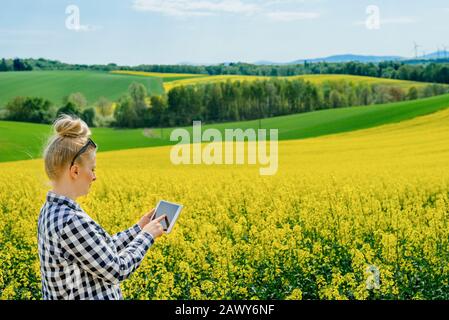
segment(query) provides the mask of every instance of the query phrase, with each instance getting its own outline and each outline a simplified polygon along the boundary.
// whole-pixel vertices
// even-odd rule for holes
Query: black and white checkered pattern
[[[119,284],[133,273],[142,261],[147,251],[154,242],[153,237],[148,232],[143,232],[138,224],[129,229],[111,236],[84,212],[76,202],[69,198],[49,191],[45,203],[41,209],[38,222],[38,246],[42,284],[43,299],[123,299]]]

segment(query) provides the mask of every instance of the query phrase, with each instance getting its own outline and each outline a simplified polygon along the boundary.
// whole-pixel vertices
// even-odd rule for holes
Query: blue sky
[[[0,57],[43,57],[73,63],[107,63],[112,62],[129,65],[145,64],[198,63],[214,63],[228,61],[238,61],[253,62],[263,60],[282,62],[346,53],[378,55],[414,56],[413,44],[415,40],[420,46],[418,51],[430,53],[445,45],[449,46],[449,1],[437,0],[418,1],[394,0],[258,0],[75,0],[71,1],[55,0],[2,0],[0,11]],[[365,25],[368,19],[375,19],[376,28]],[[79,25],[77,21],[73,6],[79,11]],[[377,12],[367,10],[369,5],[377,7]]]

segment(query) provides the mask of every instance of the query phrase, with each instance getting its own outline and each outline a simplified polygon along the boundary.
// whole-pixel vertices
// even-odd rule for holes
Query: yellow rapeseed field
[[[420,83],[409,81],[386,79],[363,76],[341,75],[325,74],[327,75],[316,74],[318,75],[304,75],[285,77],[275,77],[279,79],[296,80],[301,79],[319,85],[326,81],[344,81],[356,83],[362,83],[384,85],[393,85],[402,87],[407,89],[413,86],[417,88],[426,86],[427,84],[422,82]],[[229,75],[220,75],[218,76],[206,76],[194,78],[176,80],[168,82],[164,82],[163,86],[166,92],[170,91],[173,87],[201,84],[231,81],[231,82],[238,81],[251,81],[269,79],[273,77],[253,76]]]
[[[166,92],[170,91],[172,88],[180,86],[196,85],[203,84],[221,82],[232,81],[230,82],[239,81],[253,81],[258,80],[269,79],[269,77],[257,76],[232,75],[231,75],[218,75],[214,76],[209,76],[194,78],[186,79],[182,79],[168,82],[164,82],[163,86]]]
[[[166,93],[174,87],[212,83],[231,81],[251,81],[269,79],[274,77],[258,76],[232,75],[219,75],[213,76],[202,74],[186,74],[162,73],[135,71],[118,70],[110,72],[114,74],[129,75],[135,75],[161,78],[163,81],[163,86]],[[303,75],[284,77],[276,77],[274,78],[293,80],[302,79],[318,85],[326,81],[342,81],[342,80],[355,83],[361,83],[385,85],[393,85],[402,87],[407,89],[413,86],[419,88],[427,85],[426,83],[418,82],[379,78],[363,76],[331,74],[317,74],[315,75]]]
[[[299,141],[279,142],[279,170],[276,176],[259,176],[258,166],[208,166],[204,165],[174,166],[169,161],[169,147],[101,153],[97,155],[97,180],[90,194],[80,201],[82,207],[108,231],[114,233],[130,226],[160,199],[182,203],[185,207],[172,233],[158,240],[150,250],[138,271],[122,284],[125,299],[449,299],[449,293],[449,143],[449,110],[405,122],[361,131]],[[0,163],[0,298],[5,299],[40,299],[40,279],[37,249],[37,218],[47,190],[42,160]]]

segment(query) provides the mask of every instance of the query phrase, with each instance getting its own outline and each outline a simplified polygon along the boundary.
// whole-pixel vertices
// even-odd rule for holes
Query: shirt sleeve
[[[65,257],[79,264],[82,269],[103,280],[111,284],[118,284],[129,277],[135,271],[142,261],[147,251],[155,241],[150,234],[146,232],[141,232],[129,243],[127,247],[120,252],[114,250],[101,233],[97,230],[95,225],[82,217],[74,214],[67,222],[62,231],[61,236],[61,245]]]
[[[118,252],[122,251],[142,230],[138,224],[135,224],[135,225],[128,229],[124,231],[112,235],[112,239],[115,245]]]

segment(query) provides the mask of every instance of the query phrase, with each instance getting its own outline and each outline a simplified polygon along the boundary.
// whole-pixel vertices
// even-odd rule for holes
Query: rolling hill
[[[30,72],[0,72],[0,109],[17,96],[29,96],[46,98],[57,105],[62,103],[63,98],[71,93],[80,92],[87,98],[89,104],[93,104],[102,96],[112,101],[116,101],[125,93],[132,82],[139,82],[145,85],[150,95],[159,95],[177,86],[227,81],[253,81],[259,79],[266,79],[270,77],[229,75],[212,76],[193,74],[172,74],[126,71],[100,72],[78,71],[34,71]],[[399,86],[407,89],[412,86],[421,87],[428,84],[424,83],[358,76],[344,75],[300,75],[302,76],[280,77],[286,79],[303,79],[318,84],[328,80],[344,80],[356,83],[360,82]]]
[[[429,84],[427,83],[379,78],[362,76],[344,75],[336,75],[327,74],[323,75],[305,75],[285,77],[275,77],[279,79],[295,80],[300,79],[311,82],[315,84],[321,84],[326,81],[338,81],[342,80],[355,83],[363,83],[384,85],[391,86],[398,86],[407,89],[413,86],[418,88]],[[181,86],[211,83],[229,81],[251,81],[269,79],[271,77],[255,76],[231,75],[221,75],[217,76],[207,76],[177,80],[166,82],[165,80],[163,85],[166,92],[177,86]]]
[[[34,71],[30,72],[0,72],[0,108],[5,106],[10,100],[17,96],[29,96],[42,97],[51,101],[55,104],[61,104],[64,97],[71,93],[80,92],[85,96],[89,103],[93,104],[99,98],[103,96],[112,101],[116,100],[125,93],[132,82],[138,82],[144,84],[150,94],[159,94],[163,93],[162,82],[158,77],[146,77],[138,75],[123,75],[104,72],[72,71]]]
[[[261,127],[267,129],[279,129],[279,140],[303,139],[369,128],[391,123],[399,122],[449,108],[449,94],[430,98],[390,104],[325,110],[315,112],[271,118],[261,120]],[[0,162],[39,158],[42,152],[42,147],[47,138],[51,133],[51,127],[47,125],[0,121]],[[172,129],[168,128],[158,129],[129,129],[93,128],[93,138],[100,147],[99,151],[106,151],[167,145],[175,144],[169,140]],[[259,128],[259,120],[252,121],[214,124],[205,124],[202,129],[215,128],[222,132],[226,129],[237,129]],[[185,127],[191,133],[192,127]]]
[[[394,61],[406,59],[399,56],[382,56],[366,55],[344,54],[336,55],[318,58],[304,59],[299,59],[294,61],[281,63],[269,61],[259,61],[254,64],[261,65],[288,65],[303,64],[304,62],[313,63],[323,62],[334,63],[355,62],[370,63],[376,63],[384,61]]]

